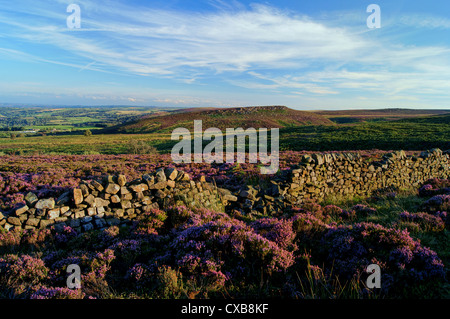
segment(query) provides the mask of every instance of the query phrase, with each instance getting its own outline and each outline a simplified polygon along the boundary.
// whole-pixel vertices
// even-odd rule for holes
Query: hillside
[[[171,114],[141,119],[135,122],[116,127],[117,132],[130,133],[144,133],[170,131],[177,127],[186,127],[192,131],[194,120],[203,120],[203,128],[216,127],[222,130],[241,127],[245,129],[250,127],[259,128],[278,128],[291,127],[305,125],[333,125],[334,123],[321,115],[310,112],[294,110],[283,106],[263,106],[261,107],[247,107],[216,109],[205,109],[197,110],[193,109],[174,112]]]
[[[419,117],[409,118],[398,120],[398,122],[421,123],[419,124],[449,124],[450,122],[450,111],[449,113],[441,115],[437,115],[424,117]]]
[[[314,111],[314,113],[325,117],[336,123],[352,123],[370,121],[384,121],[407,120],[417,118],[443,115],[444,114],[450,114],[450,110],[416,109],[389,108],[385,109],[381,109],[341,110],[319,111]]]

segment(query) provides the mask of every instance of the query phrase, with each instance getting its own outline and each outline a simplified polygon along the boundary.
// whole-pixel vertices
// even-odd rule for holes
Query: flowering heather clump
[[[322,206],[315,202],[310,200],[311,201],[306,201],[302,204],[301,208],[306,211],[320,216],[322,213]]]
[[[110,246],[113,242],[118,236],[120,232],[120,228],[117,226],[110,226],[110,227],[103,229],[97,236],[97,243],[93,246],[97,249],[101,249]]]
[[[158,230],[164,226],[164,222],[167,218],[167,214],[163,211],[158,209],[153,209],[144,213],[140,216],[139,221],[133,230],[133,234],[141,236],[154,235],[158,235]]]
[[[402,220],[415,223],[420,226],[421,229],[427,231],[440,231],[444,230],[445,226],[444,220],[441,217],[428,214],[429,213],[410,213],[406,211],[400,214],[399,216]]]
[[[151,287],[150,285],[152,278],[152,274],[149,268],[146,264],[140,263],[136,263],[136,264],[129,268],[125,276],[125,280],[133,285],[138,289],[147,289]]]
[[[419,196],[424,197],[434,196],[437,195],[446,194],[450,195],[450,179],[441,179],[435,178],[429,180],[425,182],[423,186],[419,188]]]
[[[292,226],[292,220],[281,219],[273,218],[262,218],[254,222],[250,225],[258,234],[278,244],[281,248],[291,250],[295,250],[293,247],[293,242],[296,235],[293,231]]]
[[[450,195],[435,195],[423,203],[422,208],[424,211],[432,213],[439,211],[449,211],[450,209]]]
[[[450,217],[449,217],[447,212],[445,211],[438,211],[433,214],[433,215],[443,220],[445,227],[450,228]]]
[[[297,238],[298,238],[302,241],[309,241],[312,239],[320,238],[323,234],[324,231],[328,230],[331,227],[325,223],[320,219],[315,216],[311,213],[297,213],[291,218],[293,227],[293,231],[297,234]]]
[[[86,273],[81,273],[81,280],[82,286],[87,295],[97,297],[101,295],[109,294],[109,289],[108,284],[106,280],[106,275],[111,269],[111,264],[116,258],[112,249],[107,249],[102,252],[99,252],[95,254],[94,258],[89,261],[89,266]]]
[[[80,266],[82,273],[91,269],[91,262],[94,257],[94,253],[89,253],[85,251],[72,251],[68,256],[62,251],[57,252],[50,253],[42,258],[50,268],[49,275],[49,279],[54,286],[61,286],[66,284],[67,274],[67,267],[72,264]]]
[[[426,184],[419,188],[418,193],[419,191],[419,196],[424,197],[435,195],[435,190],[431,184]]]
[[[30,299],[83,299],[86,295],[79,289],[71,289],[63,287],[42,287],[31,295]]]
[[[0,232],[0,249],[7,248],[11,249],[12,247],[17,246],[20,244],[22,238],[22,234],[19,232]]]
[[[211,252],[210,251],[206,251],[203,257],[198,256],[195,254],[187,254],[177,261],[177,265],[180,271],[188,277],[191,281],[198,282],[202,280],[207,290],[212,291],[216,290],[224,286],[225,281],[229,279],[221,270],[224,263],[224,261],[219,260],[215,260]]]
[[[118,241],[112,245],[106,250],[111,254],[106,257],[110,259],[103,259],[109,264],[109,260],[113,260],[114,258],[118,258],[123,262],[130,263],[134,263],[137,256],[139,256],[142,250],[141,249],[142,241],[131,239],[123,239],[125,240]]]
[[[402,285],[418,284],[416,280],[445,279],[444,265],[434,252],[422,246],[419,241],[415,241],[406,230],[401,230],[390,228],[386,228],[380,225],[369,223],[360,223],[352,226],[341,226],[329,230],[322,240],[321,249],[329,265],[333,265],[333,270],[344,278],[351,279],[358,274],[362,274],[368,265],[377,262],[382,268],[382,274],[389,277],[395,287]],[[388,285],[384,285],[383,289],[390,289]]]
[[[279,245],[256,233],[255,230],[247,226],[243,222],[233,219],[227,215],[222,213],[214,213],[210,211],[200,209],[195,212],[212,220],[197,226],[192,226],[180,231],[175,239],[170,245],[173,250],[177,260],[185,269],[198,270],[202,272],[206,270],[221,271],[227,271],[232,274],[249,263],[264,266],[271,271],[276,271],[288,268],[293,262],[293,257],[292,253],[282,249]],[[190,267],[186,262],[192,262]],[[210,265],[214,265],[213,269]]]
[[[167,209],[167,213],[172,227],[177,228],[180,230],[186,229],[193,226],[200,226],[207,223],[212,221],[225,220],[232,220],[228,214],[221,212],[217,212],[209,209],[201,208],[197,208],[193,210],[184,206],[172,206]],[[233,219],[234,222],[238,222],[237,220]]]
[[[416,245],[414,252],[413,250],[414,257],[412,263],[416,269],[411,272],[415,279],[420,281],[424,280],[428,280],[434,278],[445,279],[445,272],[443,263],[434,251],[427,247],[424,247],[420,245]]]
[[[136,264],[128,270],[127,277],[137,282],[142,281],[142,280],[144,277],[145,272],[149,271],[148,270],[147,268],[149,268],[144,264],[138,263]]]
[[[290,209],[291,213],[295,214],[297,213],[310,214],[323,222],[327,224],[334,223],[340,223],[346,220],[349,220],[355,217],[355,210],[347,211],[335,205],[327,205],[323,207],[320,205],[312,201],[307,201],[300,207],[293,207]]]
[[[62,232],[59,232],[55,234],[54,238],[56,242],[62,244],[66,243],[72,239],[78,236],[78,233],[72,228],[68,226],[64,226]]]
[[[51,233],[50,229],[31,229],[29,230],[22,230],[19,235],[21,238],[20,245],[31,246],[35,247],[36,248],[43,248],[53,237],[52,233]]]
[[[0,259],[0,281],[7,286],[16,286],[22,284],[31,285],[35,285],[46,278],[49,270],[42,259],[33,257],[29,255],[24,255],[20,256],[9,254]],[[5,278],[1,277],[5,276]]]

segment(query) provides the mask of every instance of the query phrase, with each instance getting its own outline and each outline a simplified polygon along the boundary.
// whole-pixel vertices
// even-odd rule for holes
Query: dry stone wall
[[[137,218],[143,213],[155,208],[160,208],[170,205],[188,205],[223,210],[229,200],[238,200],[228,190],[219,188],[201,178],[197,181],[192,181],[187,173],[171,168],[160,168],[152,174],[145,174],[139,179],[127,182],[125,175],[106,176],[102,182],[95,181],[83,182],[76,188],[64,193],[58,198],[39,198],[33,193],[28,193],[25,197],[26,205],[17,208],[9,214],[0,214],[0,226],[7,230],[20,229],[40,229],[52,226],[58,231],[62,231],[65,226],[69,226],[80,232],[103,228],[114,225],[126,224]]]
[[[425,181],[431,178],[450,178],[450,162],[449,157],[450,151],[443,152],[439,149],[421,152],[420,156],[407,156],[403,150],[384,154],[381,161],[367,161],[357,153],[336,153],[304,155],[298,166],[290,170],[285,174],[272,180],[270,185],[265,187],[258,187],[248,186],[240,192],[238,204],[239,208],[250,211],[262,213],[279,212],[289,205],[299,205],[306,200],[311,199],[320,200],[329,195],[356,196],[369,196],[378,190],[387,189],[412,189],[416,188]]]
[[[450,178],[450,152],[435,149],[421,153],[420,157],[408,156],[402,151],[386,153],[380,161],[367,161],[357,153],[338,153],[304,155],[300,163],[295,167],[271,178],[269,185],[245,185],[237,192],[218,187],[206,181],[204,175],[195,182],[185,173],[174,168],[161,168],[136,180],[127,182],[125,175],[106,176],[102,181],[82,182],[78,187],[64,193],[58,198],[38,198],[34,193],[28,193],[25,197],[26,204],[8,213],[0,213],[0,226],[6,230],[23,229],[40,229],[52,226],[58,231],[63,230],[65,226],[70,226],[80,232],[103,228],[113,225],[126,224],[153,208],[162,208],[172,205],[196,206],[218,210],[239,210],[244,213],[259,214],[273,214],[282,213],[288,206],[299,205],[307,199],[319,200],[329,195],[369,196],[375,191],[391,187],[403,189],[416,188],[425,181],[431,178]]]

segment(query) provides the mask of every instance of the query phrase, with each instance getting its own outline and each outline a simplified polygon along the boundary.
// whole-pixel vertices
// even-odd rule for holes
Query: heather
[[[311,203],[289,209],[282,216],[274,217],[265,216],[249,218],[237,212],[226,213],[200,208],[181,206],[150,210],[126,226],[115,226],[79,234],[68,226],[58,233],[53,229],[2,233],[0,250],[1,292],[2,298],[63,299],[86,298],[240,298],[263,297],[306,298],[366,298],[435,297],[448,287],[448,268],[436,251],[425,245],[406,228],[396,227],[406,220],[420,224],[436,224],[435,219],[441,219],[440,228],[420,227],[420,232],[437,233],[449,232],[442,225],[446,214],[430,215],[431,219],[426,219],[423,213],[401,213],[392,225],[382,225],[370,222],[358,222],[358,218],[366,218],[377,213],[370,201],[348,207]],[[368,289],[365,285],[365,267],[373,262],[382,266],[382,289]],[[80,265],[82,286],[79,290],[66,288],[67,268],[70,264]],[[421,294],[426,287],[426,295]]]
[[[412,190],[388,189],[368,198],[347,196],[338,199],[306,200],[301,204],[287,205],[277,213],[239,210],[235,208],[222,211],[186,205],[171,205],[147,210],[137,218],[122,225],[109,226],[81,233],[72,227],[0,231],[0,297],[41,299],[114,298],[449,298],[449,267],[449,209],[448,179],[432,179]],[[160,166],[181,168],[195,179],[203,175],[209,181],[236,191],[245,183],[262,189],[270,184],[271,177],[259,175],[258,165],[242,164],[194,164],[175,166],[165,155],[67,156],[2,157],[0,178],[1,210],[5,212],[25,202],[25,197],[30,190],[40,197],[57,196],[85,180],[92,180],[121,171],[129,181],[136,179]],[[381,266],[382,289],[366,288],[366,267],[373,262]],[[66,287],[67,267],[72,264],[80,265],[82,286],[79,290]],[[300,161],[304,152],[284,152],[282,156],[279,175]],[[377,154],[364,154],[369,159]]]
[[[91,155],[87,156],[65,155],[55,156],[42,155],[38,156],[2,156],[0,164],[0,210],[5,210],[17,204],[25,203],[24,198],[27,192],[34,192],[38,197],[45,196],[57,196],[69,189],[79,184],[81,180],[91,180],[106,175],[120,172],[126,176],[129,181],[142,176],[146,172],[152,171],[161,166],[172,167],[170,166],[180,167],[194,179],[203,174],[209,182],[213,180],[219,185],[238,185],[244,181],[259,175],[259,168],[254,164],[198,164],[197,163],[173,165],[170,155]],[[293,154],[287,152],[284,160],[280,161],[280,169],[286,169],[294,161],[298,161],[302,154]]]
[[[205,163],[174,164],[169,154],[157,154],[139,155],[123,154],[121,155],[41,155],[27,156],[5,155],[0,157],[0,210],[7,210],[15,205],[25,203],[24,196],[29,192],[34,192],[38,197],[47,196],[52,196],[56,197],[71,188],[75,187],[83,180],[91,180],[96,179],[119,172],[126,176],[127,180],[139,179],[143,174],[162,166],[180,168],[194,179],[204,175],[207,181],[213,182],[220,186],[233,190],[246,183],[258,183],[262,180],[267,181],[269,177],[261,175],[258,164],[238,163],[209,164]],[[286,151],[280,153],[280,172],[288,169],[300,162],[302,157],[307,151]],[[368,158],[376,158],[380,157],[380,151],[361,151],[361,156]]]

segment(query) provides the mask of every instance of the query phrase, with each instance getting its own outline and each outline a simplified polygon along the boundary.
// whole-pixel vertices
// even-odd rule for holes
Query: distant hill
[[[438,115],[423,117],[406,118],[404,119],[398,120],[398,122],[421,123],[419,124],[450,124],[450,111],[449,113],[442,115]]]
[[[313,111],[317,114],[321,115],[331,120],[336,123],[342,124],[347,123],[352,123],[370,121],[389,121],[422,117],[426,117],[446,114],[450,114],[450,110],[409,109],[399,108],[388,108],[384,109],[372,109],[350,110]]]
[[[227,128],[236,128],[241,127],[245,129],[250,127],[257,128],[277,128],[292,127],[302,125],[334,125],[332,121],[319,114],[311,112],[294,110],[284,106],[263,106],[259,107],[219,108],[212,108],[178,110],[162,116],[153,116],[141,119],[133,123],[129,123],[115,128],[118,132],[129,133],[145,133],[170,131],[177,127],[184,127],[193,130],[194,120],[202,120],[203,129],[214,127],[221,129],[223,132]]]

